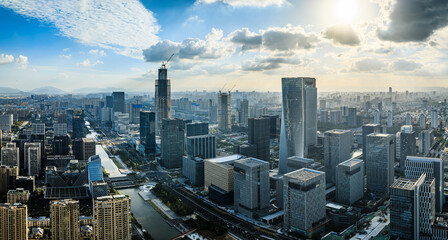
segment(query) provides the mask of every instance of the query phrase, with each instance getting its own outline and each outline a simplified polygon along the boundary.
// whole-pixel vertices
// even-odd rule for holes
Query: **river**
[[[179,235],[181,234],[174,228],[167,224],[165,220],[157,211],[153,209],[151,205],[142,199],[138,193],[140,189],[136,188],[129,189],[124,189],[118,190],[120,194],[128,195],[131,199],[131,210],[135,217],[145,230],[146,229],[155,240],[167,240]]]

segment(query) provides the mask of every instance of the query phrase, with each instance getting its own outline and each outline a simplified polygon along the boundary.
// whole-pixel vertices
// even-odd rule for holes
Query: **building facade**
[[[167,70],[164,64],[162,67],[158,69],[158,78],[155,82],[155,98],[156,120],[156,135],[161,136],[162,122],[163,119],[167,119],[171,118],[171,86],[170,81],[167,77]]]
[[[364,194],[364,161],[357,159],[349,159],[337,165],[336,170],[336,201],[342,204],[351,205],[362,198]]]
[[[395,136],[391,134],[372,133],[366,136],[366,167],[367,187],[368,191],[376,193],[385,194],[389,193],[389,186],[393,183],[394,177],[394,170],[395,148]]]
[[[324,158],[326,178],[326,183],[330,182],[336,184],[336,166],[340,163],[350,159],[351,155],[351,148],[353,141],[353,133],[349,130],[331,130],[324,133],[324,140],[323,144],[324,152]]]

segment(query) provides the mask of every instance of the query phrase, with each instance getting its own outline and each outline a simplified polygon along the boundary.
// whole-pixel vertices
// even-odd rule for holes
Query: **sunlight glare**
[[[338,19],[339,20],[345,23],[348,23],[354,20],[358,13],[358,7],[355,1],[356,0],[339,0],[334,9],[334,14]]]

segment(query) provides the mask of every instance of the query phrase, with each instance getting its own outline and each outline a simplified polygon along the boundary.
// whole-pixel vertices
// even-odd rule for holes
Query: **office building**
[[[140,113],[142,110],[143,109],[143,105],[141,104],[131,104],[130,119],[130,123],[137,124],[141,123],[140,122]]]
[[[25,154],[26,158],[25,160],[27,163],[28,176],[34,176],[39,177],[42,166],[41,157],[41,149],[39,146],[40,145],[38,142],[38,146],[32,146],[26,148],[26,150]]]
[[[357,108],[348,108],[348,112],[347,121],[348,126],[354,127],[358,125],[357,118]]]
[[[259,214],[263,212],[267,212],[268,208],[270,205],[270,196],[269,173],[269,163],[255,158],[245,158],[247,159],[236,160],[234,163],[234,208],[235,212],[239,212],[249,217],[253,217],[255,213]]]
[[[88,160],[88,180],[89,182],[94,181],[101,181],[103,180],[103,176],[101,159],[98,154],[93,156],[91,156]]]
[[[329,113],[329,122],[335,125],[341,124],[343,120],[342,115],[342,111],[340,110],[331,110]]]
[[[394,170],[395,148],[395,136],[391,134],[372,133],[366,136],[366,168],[367,186],[367,190],[374,193],[384,194],[388,194],[389,190],[389,186],[393,183],[394,177]]]
[[[109,190],[107,182],[106,182],[103,180],[99,181],[90,181],[89,185],[91,196],[92,194],[92,199],[95,199],[99,197],[106,196],[108,195]]]
[[[34,192],[35,190],[35,177],[33,176],[17,176],[16,178],[15,176],[14,187],[12,188],[22,188],[31,192]]]
[[[184,154],[184,136],[185,132],[184,127],[184,121],[181,119],[163,119],[162,123],[162,127],[161,152],[161,166],[171,169],[172,168],[180,168],[182,165],[182,158]]]
[[[22,188],[18,188],[14,190],[9,190],[7,194],[7,203],[13,204],[18,203],[24,204],[24,205],[28,204],[28,199],[29,201],[30,194],[29,190],[26,190]]]
[[[387,120],[387,127],[392,127],[393,125],[393,118],[392,111],[388,111]]]
[[[281,173],[285,173],[287,169],[287,158],[293,156],[306,157],[308,147],[317,144],[317,95],[316,80],[313,78],[282,78],[282,109],[280,147],[280,157],[279,170]]]
[[[76,240],[80,239],[80,233],[79,214],[80,216],[79,207],[79,202],[74,200],[68,199],[60,200],[51,201],[50,205],[51,233],[52,239],[57,240],[61,239],[72,240]]]
[[[96,155],[96,147],[95,142],[93,139],[87,138],[81,138],[83,139],[79,139],[73,140],[73,153],[76,159],[79,160],[87,160],[92,156]]]
[[[437,110],[432,110],[431,113],[431,128],[435,128],[434,129],[438,127],[438,114]]]
[[[442,212],[445,200],[444,195],[444,186],[443,163],[443,159],[409,156],[408,156],[405,162],[405,169],[404,173],[406,178],[417,179],[423,174],[430,178],[433,178],[435,182],[435,196],[436,212]]]
[[[129,130],[129,125],[130,121],[129,114],[127,113],[115,112],[114,115],[113,127],[116,132],[120,134],[128,134]]]
[[[184,156],[183,159],[182,168],[182,172],[185,177],[188,178],[192,186],[204,186],[204,159],[197,157]]]
[[[238,110],[238,123],[242,126],[246,126],[248,125],[249,109],[249,103],[247,99],[243,99],[240,103],[240,106]]]
[[[353,141],[353,133],[349,130],[331,130],[324,133],[324,141],[323,145],[324,149],[324,160],[326,180],[327,183],[332,183],[336,184],[336,166],[340,163],[345,161],[351,158],[351,148]]]
[[[373,124],[380,124],[381,118],[381,116],[380,111],[377,110],[373,112],[373,118],[374,116]]]
[[[283,228],[293,232],[307,233],[326,219],[325,178],[325,173],[323,172],[305,168],[285,174],[283,178],[283,185],[284,217]]]
[[[237,160],[245,158],[241,155],[236,154],[228,156],[209,159],[204,160],[204,182],[205,190],[208,191],[210,186],[213,185],[227,192],[230,192],[234,190],[234,184],[233,163]]]
[[[114,105],[113,99],[114,101],[113,96],[106,96],[106,107],[109,108],[113,108],[113,103]]]
[[[66,136],[67,134],[67,123],[55,123],[53,126],[54,131],[54,135],[55,137],[58,136]]]
[[[113,196],[105,196],[97,198],[93,201],[93,209],[94,231],[94,240],[120,240],[124,239],[129,240],[131,239],[131,202],[129,197],[125,195],[115,195]]]
[[[261,117],[266,118],[270,119],[269,120],[270,138],[273,139],[278,139],[280,134],[281,122],[279,116],[280,115],[264,115]]]
[[[118,112],[125,113],[125,93],[123,92],[114,92],[112,93],[113,101],[113,111],[114,113]]]
[[[19,168],[20,168],[19,159],[19,148],[16,147],[14,143],[8,143],[7,142],[6,147],[1,148],[1,165],[10,166],[16,166]]]
[[[326,109],[326,100],[325,99],[321,99],[319,102],[319,109]]]
[[[407,123],[404,125],[412,125],[412,119],[410,113],[407,113],[406,115],[406,119],[405,123]]]
[[[198,157],[203,159],[214,158],[216,157],[216,137],[213,135],[201,135],[203,136],[199,136],[187,137],[186,142],[186,150],[187,156],[191,157],[192,158]]]
[[[425,156],[429,154],[432,147],[434,143],[434,129],[430,129],[428,130],[424,130],[419,133],[419,152]]]
[[[45,133],[45,123],[33,123],[31,124],[32,130],[32,134],[35,135],[44,135]]]
[[[69,139],[68,135],[64,135],[66,136],[55,136],[53,140],[53,155],[68,155],[69,153]]]
[[[158,78],[155,82],[155,99],[156,121],[156,135],[161,137],[162,121],[164,119],[171,119],[171,88],[170,81],[167,77],[167,70],[165,65],[162,65],[162,67],[158,69]]]
[[[313,164],[315,163],[313,159],[304,158],[296,156],[293,156],[288,158],[287,167],[287,172],[290,172],[301,169],[302,168],[313,168]]]
[[[144,146],[145,150],[145,154],[148,156],[155,156],[156,152],[156,124],[155,120],[156,114],[155,112],[144,111],[140,111],[140,136],[141,144]]]
[[[230,91],[228,92],[223,92],[219,91],[218,98],[218,128],[221,132],[226,133],[230,133],[231,131],[231,96]]]
[[[434,210],[434,201],[433,197],[434,185],[434,181],[423,174],[417,179],[398,178],[390,187],[390,235],[392,239],[402,239],[406,240],[421,239],[420,236],[431,236],[431,224],[433,223],[435,215]]]
[[[407,156],[415,156],[416,152],[416,133],[413,129],[412,125],[405,125],[401,127],[400,138],[399,136],[400,142],[400,156],[399,160],[400,168],[403,172],[404,171],[405,163]]]
[[[203,122],[196,122],[192,123],[187,123],[186,126],[186,137],[197,136],[204,135],[208,135],[209,133],[209,123]]]
[[[11,128],[14,123],[13,118],[13,114],[2,114],[4,115],[0,115],[0,131],[7,132],[11,132]]]
[[[258,159],[269,161],[270,159],[270,118],[248,118],[248,143],[251,145],[255,145],[255,154],[249,156],[254,157]]]
[[[337,165],[336,170],[336,201],[342,204],[351,205],[362,198],[364,193],[364,161],[357,159],[349,159]]]
[[[329,111],[327,110],[320,110],[320,119],[319,117],[320,122],[325,123],[329,122]]]
[[[84,129],[85,125],[84,118],[84,113],[82,109],[74,109],[72,113],[72,128],[73,130],[72,139],[84,138]]]
[[[381,125],[379,124],[366,124],[362,126],[362,148],[363,158],[365,161],[366,151],[366,136],[372,133],[380,133],[381,131]]]
[[[17,177],[19,173],[18,168],[17,166],[9,166],[1,165],[0,168],[0,200],[2,199],[6,199],[7,193],[10,189],[13,189],[13,186],[15,178]]]
[[[0,239],[5,240],[24,240],[28,239],[28,222],[27,215],[28,213],[26,205],[22,205],[18,203],[14,204],[4,203],[0,203]]]

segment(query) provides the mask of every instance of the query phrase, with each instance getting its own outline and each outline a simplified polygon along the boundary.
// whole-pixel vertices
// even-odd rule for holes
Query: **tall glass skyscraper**
[[[155,128],[156,130],[155,121],[155,112],[143,111],[141,112],[140,113],[140,135],[141,143],[144,145],[145,149],[145,154],[149,156],[155,156],[156,150],[156,141]]]
[[[155,97],[156,119],[156,133],[159,137],[161,135],[162,119],[171,118],[171,92],[170,81],[167,77],[167,70],[165,65],[161,65],[163,66],[158,70],[158,78],[155,82]]]
[[[316,78],[282,78],[282,116],[281,123],[280,146],[280,163],[279,170],[282,174],[287,172],[287,161],[288,157],[295,156],[303,157],[307,155],[307,147],[317,144],[317,97]]]

